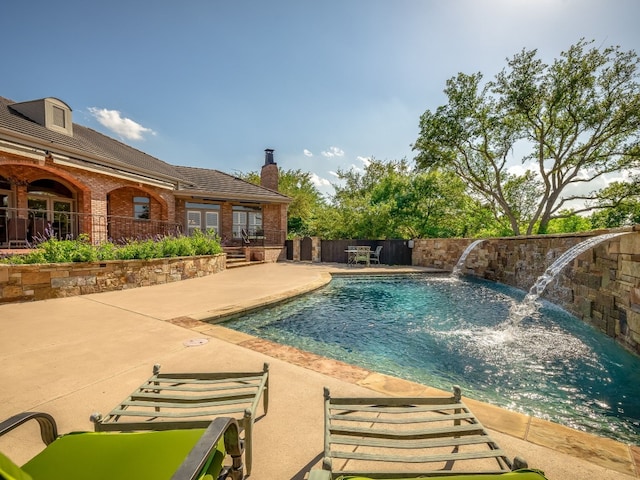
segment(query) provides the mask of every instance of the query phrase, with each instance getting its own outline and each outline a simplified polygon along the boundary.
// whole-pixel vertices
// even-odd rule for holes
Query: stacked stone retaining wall
[[[570,262],[545,289],[542,297],[560,306],[582,320],[593,325],[636,354],[640,354],[640,226],[635,226],[624,234],[606,241],[583,253]],[[616,231],[596,231],[579,234],[500,238],[485,239],[468,254],[462,273],[509,285],[527,291],[554,261],[568,249],[590,237]],[[419,239],[414,241],[412,260],[413,265],[452,270],[465,249],[474,240],[466,239]]]
[[[22,265],[0,265],[0,303],[48,299],[163,284],[218,273],[226,268],[226,254],[210,256],[184,257],[143,260],[113,261],[96,262]]]

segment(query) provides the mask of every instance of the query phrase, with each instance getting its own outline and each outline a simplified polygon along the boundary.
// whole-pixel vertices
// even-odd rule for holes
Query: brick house
[[[223,245],[256,248],[283,248],[286,237],[288,197],[278,192],[278,168],[273,158],[273,150],[266,149],[260,187],[217,170],[172,165],[86,127],[72,123],[72,109],[61,100],[52,97],[19,103],[0,97],[0,249],[25,247],[42,236],[53,235],[59,238],[73,238],[86,233],[94,243],[169,234],[191,234],[197,229],[213,229],[220,235]]]

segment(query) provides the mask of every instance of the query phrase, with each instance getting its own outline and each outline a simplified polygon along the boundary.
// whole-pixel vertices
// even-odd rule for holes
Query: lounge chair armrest
[[[40,427],[41,438],[46,445],[48,445],[54,441],[58,436],[57,426],[53,417],[47,413],[37,412],[25,412],[15,415],[0,423],[0,437],[28,421],[33,419],[37,421]]]
[[[171,478],[171,480],[193,480],[198,478],[207,460],[216,448],[219,441],[224,435],[224,441],[226,453],[232,456],[233,462],[231,477],[235,480],[241,480],[243,476],[242,453],[242,448],[239,436],[239,429],[236,419],[229,417],[221,417],[213,420],[198,442],[192,449],[185,460]]]
[[[309,473],[308,480],[332,480],[331,472],[330,472],[326,470],[316,469],[312,469]]]

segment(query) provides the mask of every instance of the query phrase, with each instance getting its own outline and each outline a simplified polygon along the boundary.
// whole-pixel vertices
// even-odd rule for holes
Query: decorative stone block
[[[29,271],[31,272],[24,272],[22,276],[22,284],[26,285],[49,284],[51,280],[51,276],[49,272]]]

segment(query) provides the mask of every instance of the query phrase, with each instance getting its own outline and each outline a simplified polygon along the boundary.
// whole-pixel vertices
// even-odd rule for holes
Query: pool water
[[[518,322],[509,321],[510,310],[525,297],[525,292],[506,286],[478,280],[426,275],[405,275],[378,277],[336,277],[325,288],[286,303],[259,311],[224,323],[227,327],[369,369],[446,390],[456,383],[462,387],[464,395],[581,430],[638,445],[640,430],[640,359],[621,348],[610,338],[548,302],[542,302],[541,308]]]

